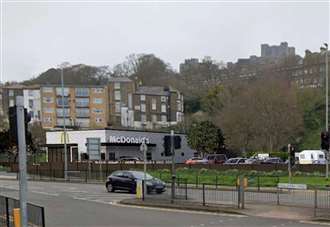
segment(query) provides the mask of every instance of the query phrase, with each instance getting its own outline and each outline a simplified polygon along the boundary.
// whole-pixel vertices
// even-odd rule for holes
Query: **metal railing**
[[[3,196],[0,195],[0,226],[13,227],[14,227],[13,209],[15,208],[19,208],[20,207],[19,200],[16,199]],[[45,227],[45,217],[44,208],[30,203],[27,204],[28,222],[28,226],[31,227]]]

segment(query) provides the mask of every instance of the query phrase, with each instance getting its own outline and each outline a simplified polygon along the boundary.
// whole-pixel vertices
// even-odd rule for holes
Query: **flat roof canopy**
[[[104,142],[100,144],[102,145],[100,146],[139,146],[142,144],[140,143],[116,143]],[[147,146],[154,147],[157,145],[155,144],[146,144]]]

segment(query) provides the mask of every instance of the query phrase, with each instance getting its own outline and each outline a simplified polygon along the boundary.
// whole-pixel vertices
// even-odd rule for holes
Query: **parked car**
[[[118,161],[121,162],[135,162],[142,161],[140,158],[132,156],[121,156]]]
[[[245,160],[245,164],[260,164],[261,160],[260,160],[256,158],[249,158]]]
[[[185,164],[190,164],[188,165],[195,164],[206,164],[207,162],[206,160],[200,157],[193,157],[185,161]]]
[[[224,164],[226,165],[230,165],[243,164],[245,163],[246,158],[230,158],[232,159],[228,159]]]
[[[225,163],[225,162],[227,159],[226,155],[222,154],[210,154],[206,156],[205,159],[206,161],[207,159],[207,163],[210,164],[221,164]]]
[[[284,164],[284,163],[281,158],[275,157],[271,157],[273,158],[268,158],[262,161],[261,164]]]
[[[144,172],[138,171],[115,171],[107,178],[106,185],[105,185],[108,192],[113,192],[117,190],[125,190],[135,194],[136,190],[137,180],[145,180],[147,188],[147,193],[155,192],[160,194],[166,190],[166,186],[165,183],[157,178],[155,178],[148,174],[146,174],[146,178],[144,178]]]

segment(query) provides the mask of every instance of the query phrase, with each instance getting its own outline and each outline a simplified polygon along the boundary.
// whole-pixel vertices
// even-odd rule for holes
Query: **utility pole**
[[[329,96],[328,92],[329,88],[328,89],[329,84],[328,83],[329,78],[328,72],[329,74],[328,63],[328,45],[329,44],[325,43],[324,44],[325,47],[322,46],[321,48],[321,52],[324,51],[325,53],[325,70],[326,88],[326,119],[325,130],[327,134],[329,130],[328,123],[328,94]],[[326,150],[326,155],[325,153],[326,159],[326,179],[328,179],[329,175],[329,150],[330,149]]]
[[[20,207],[21,215],[20,213],[22,227],[27,227],[28,222],[27,209],[27,172],[26,145],[25,125],[24,102],[24,98],[21,96],[17,96],[16,99],[16,105],[17,123],[18,145],[19,167],[19,193]]]
[[[288,144],[288,170],[289,180],[289,184],[291,184],[292,180],[291,164],[291,144]]]
[[[146,141],[143,141],[140,147],[140,151],[144,152],[143,153],[144,161],[144,179],[143,177],[144,182],[143,187],[144,193],[147,193],[146,180],[147,176],[146,178],[147,170],[147,150],[148,148],[145,142]]]
[[[66,124],[66,117],[64,105],[64,80],[63,71],[64,65],[62,65],[61,68],[61,82],[62,104],[63,129],[64,136],[63,134],[64,142],[64,178],[66,182],[67,180],[68,163],[67,150],[67,141]]]
[[[175,160],[174,143],[174,130],[171,130],[171,146],[172,162],[172,171],[171,169],[172,177],[171,194],[171,203],[173,203],[175,198],[175,182],[176,178],[175,165]]]

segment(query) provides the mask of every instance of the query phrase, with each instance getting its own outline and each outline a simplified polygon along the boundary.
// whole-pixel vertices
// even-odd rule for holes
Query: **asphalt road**
[[[146,226],[155,227],[160,226],[179,227],[183,226],[187,227],[224,226],[240,227],[243,226],[265,226],[273,227],[296,226],[311,226],[311,223],[304,223],[297,221],[254,217],[250,217],[238,215],[214,214],[210,214],[199,212],[160,209],[156,208],[141,208],[125,206],[116,203],[122,199],[129,198],[135,196],[127,193],[107,193],[103,185],[65,183],[49,182],[29,182],[29,201],[38,205],[44,206],[46,214],[46,226],[49,227],[77,227],[90,226],[94,227],[113,226],[126,226],[124,227]],[[13,197],[18,197],[18,182],[10,180],[0,180],[0,194]]]

